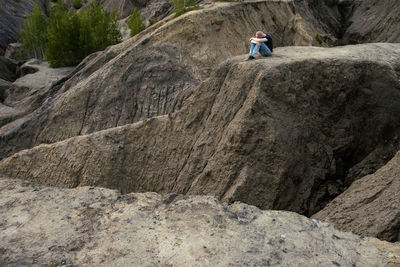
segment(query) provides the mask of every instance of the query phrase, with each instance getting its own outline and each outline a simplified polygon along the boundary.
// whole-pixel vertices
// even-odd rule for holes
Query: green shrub
[[[174,8],[174,13],[178,16],[186,12],[200,8],[199,7],[199,5],[198,5],[196,0],[173,0]]]
[[[319,33],[318,34],[317,32],[315,37],[319,44],[322,44],[323,42],[323,40]]]
[[[38,4],[35,4],[32,14],[27,17],[24,21],[22,35],[24,47],[28,52],[33,52],[34,56],[41,59],[44,57],[45,51],[45,44],[47,41],[47,36],[46,32],[47,26],[47,21],[42,13],[41,9]]]
[[[142,31],[146,28],[143,20],[136,8],[135,8],[132,13],[130,20],[128,22],[128,26],[130,29],[130,35],[133,36],[134,36]]]
[[[110,15],[106,13],[102,6],[94,2],[89,5],[79,13],[70,14],[63,0],[60,0],[51,8],[49,25],[47,29],[47,38],[45,58],[49,61],[51,67],[70,66],[77,65],[83,58],[92,53],[100,50],[104,50],[107,46],[120,42],[122,37],[117,25],[118,14],[115,12]]]
[[[276,23],[276,16],[274,15],[272,15],[271,18],[274,23]]]
[[[83,5],[81,1],[82,0],[73,0],[72,5],[76,10],[80,9]]]
[[[80,27],[78,17],[77,15],[71,15],[68,10],[63,0],[59,0],[55,5],[51,7],[49,25],[47,29],[48,40],[46,44],[46,52],[45,57],[49,62],[52,67],[68,66],[77,64],[78,53],[80,53],[79,48],[79,39]]]

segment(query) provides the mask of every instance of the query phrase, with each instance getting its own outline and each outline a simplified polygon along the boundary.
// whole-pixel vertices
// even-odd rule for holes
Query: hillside
[[[118,9],[124,17],[136,6],[147,18],[163,18],[132,38],[87,56],[77,67],[52,69],[43,61],[32,59],[26,62],[0,57],[0,265],[101,266],[151,265],[160,266],[400,266],[400,212],[399,208],[400,164],[400,25],[398,0],[282,0],[231,2],[200,1],[200,8],[179,16],[172,15],[170,1],[101,0],[107,10]],[[271,56],[248,61],[249,39],[258,29],[272,34],[275,46]],[[11,23],[11,19],[1,16],[0,21]]]
[[[378,168],[384,163],[380,159],[381,154],[391,158],[399,147],[390,145],[399,137],[400,107],[398,61],[400,54],[400,44],[372,44],[327,49],[311,47],[288,47],[277,49],[272,57],[251,62],[242,62],[246,58],[241,56],[223,63],[209,78],[198,86],[177,112],[167,115],[155,117],[136,123],[69,139],[49,145],[43,145],[17,153],[0,163],[0,172],[9,177],[28,179],[55,186],[72,187],[86,185],[93,185],[119,189],[125,192],[176,192],[186,194],[209,194],[218,196],[225,200],[238,200],[266,209],[286,209],[310,215],[322,208],[326,203],[345,189],[345,185],[360,177],[346,176],[350,168],[358,168],[361,173],[365,165],[355,165],[367,157],[371,158],[368,168]],[[70,127],[63,129],[71,131]]]
[[[22,149],[29,148],[42,143],[52,143],[71,137],[131,123],[155,116],[168,114],[180,108],[185,100],[202,80],[209,76],[214,67],[228,58],[246,53],[250,44],[246,40],[254,34],[254,29],[265,28],[262,18],[270,25],[274,25],[272,32],[276,46],[290,45],[317,44],[308,33],[302,30],[305,21],[292,21],[297,16],[293,13],[291,1],[262,1],[245,3],[218,3],[201,10],[195,11],[176,18],[168,18],[137,36],[97,54],[89,56],[68,78],[55,86],[42,88],[36,96],[41,100],[51,97],[52,101],[36,108],[27,108],[11,101],[5,100],[4,104],[26,110],[15,118],[20,122],[10,130],[9,125],[0,125],[0,157],[8,156]],[[272,14],[278,17],[275,23],[271,18]],[[64,125],[68,125],[68,129],[60,130]],[[243,14],[254,14],[250,17]]]

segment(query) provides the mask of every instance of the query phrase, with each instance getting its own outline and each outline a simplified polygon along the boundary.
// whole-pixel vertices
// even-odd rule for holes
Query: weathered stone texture
[[[223,204],[213,197],[201,196],[193,196],[189,197],[173,194],[162,196],[155,193],[134,194],[122,195],[113,190],[87,187],[82,187],[70,190],[44,187],[30,184],[26,182],[1,178],[0,183],[0,262],[8,266],[32,265],[105,266],[204,266],[398,266],[400,262],[400,246],[381,241],[374,238],[361,238],[353,234],[338,231],[328,224],[293,213],[282,211],[262,211],[255,207],[240,203]]]

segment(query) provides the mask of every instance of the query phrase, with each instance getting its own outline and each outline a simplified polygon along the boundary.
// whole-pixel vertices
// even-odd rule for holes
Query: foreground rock
[[[400,262],[400,246],[381,241],[374,238],[361,238],[353,234],[341,232],[329,225],[294,213],[275,211],[262,211],[254,207],[239,203],[230,205],[222,204],[213,197],[201,196],[186,197],[174,194],[163,196],[153,193],[121,195],[113,190],[85,187],[70,190],[51,188],[29,184],[18,180],[11,180],[2,178],[0,182],[0,261],[7,265],[91,265],[124,266],[132,264],[146,266],[152,265],[163,266],[190,266],[194,265],[231,266],[397,266]]]
[[[67,187],[82,185],[100,185],[105,187],[121,189],[125,192],[176,192],[186,194],[216,195],[227,201],[239,200],[266,209],[286,209],[310,215],[318,211],[345,189],[347,184],[355,180],[366,166],[370,172],[384,164],[380,158],[383,153],[388,161],[399,150],[398,143],[400,124],[400,86],[398,76],[400,53],[400,44],[372,44],[328,49],[309,47],[287,47],[277,49],[273,56],[249,62],[243,62],[246,56],[238,57],[221,65],[215,73],[197,88],[179,111],[169,115],[155,117],[138,123],[110,129],[48,145],[41,145],[29,150],[22,151],[0,162],[0,172],[9,177],[33,180],[46,184]],[[367,165],[360,164],[365,158],[369,159]],[[350,168],[359,170],[348,175]]]
[[[274,36],[275,45],[318,44],[311,36],[315,32],[309,33],[303,30],[304,21],[298,20],[293,10],[293,3],[289,1],[263,1],[250,3],[216,3],[199,10],[187,13],[177,18],[171,16],[131,39],[88,58],[87,64],[57,90],[53,90],[53,102],[49,105],[43,105],[29,119],[7,126],[7,131],[0,129],[0,158],[11,155],[17,151],[43,143],[52,143],[71,137],[131,123],[155,116],[167,114],[179,109],[200,82],[208,77],[213,69],[220,63],[228,58],[248,52],[249,46],[248,37],[253,36],[255,29],[268,28]],[[273,14],[277,19],[272,20]]]
[[[400,241],[400,151],[390,162],[375,173],[367,176],[353,183],[351,187],[327,205],[324,209],[313,216],[315,218],[333,223],[337,228],[346,231],[351,231],[362,236],[373,236],[390,241]]]

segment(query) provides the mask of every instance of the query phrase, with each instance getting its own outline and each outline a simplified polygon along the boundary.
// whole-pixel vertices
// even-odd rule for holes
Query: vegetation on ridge
[[[66,5],[63,0],[59,0],[55,5],[51,7],[50,18],[47,19],[42,13],[38,5],[35,6],[34,11],[25,21],[23,30],[24,42],[25,47],[30,51],[34,51],[37,58],[44,58],[49,62],[51,67],[71,66],[79,64],[83,58],[92,53],[97,51],[104,50],[107,46],[115,44],[121,41],[122,37],[118,27],[118,14],[115,12],[109,14],[104,10],[102,6],[95,1],[86,7],[80,13],[70,13]]]
[[[145,29],[146,27],[142,18],[136,8],[135,8],[132,13],[131,17],[128,22],[128,25],[130,29],[130,35],[133,36],[139,33]]]
[[[200,8],[199,7],[199,5],[196,0],[173,0],[174,7],[174,12],[177,16],[181,15],[186,12]]]

